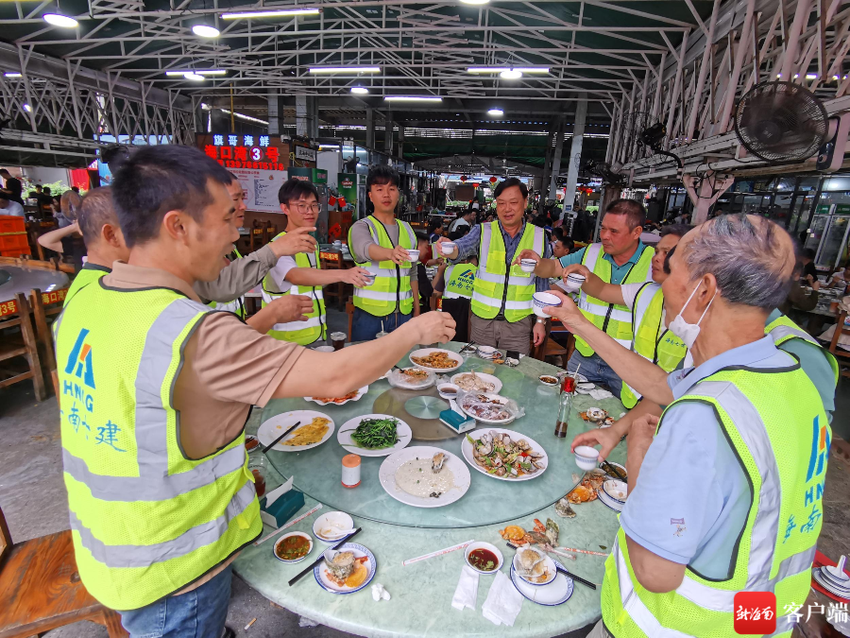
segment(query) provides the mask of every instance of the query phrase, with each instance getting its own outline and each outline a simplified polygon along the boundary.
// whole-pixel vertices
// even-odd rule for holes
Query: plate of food
[[[376,457],[387,456],[398,450],[406,447],[412,440],[412,430],[407,423],[393,416],[382,414],[369,414],[353,418],[342,425],[339,429],[337,439],[341,446],[349,452],[366,457]]]
[[[313,571],[316,580],[320,587],[334,594],[350,594],[359,591],[369,585],[376,572],[377,562],[373,553],[364,546],[357,543],[349,542],[336,549],[330,548],[324,552],[324,560],[315,567]]]
[[[566,497],[570,504],[577,504],[594,501],[598,498],[598,491],[606,479],[606,475],[603,470],[598,468],[593,470],[586,472],[576,487],[568,493]]]
[[[387,379],[390,385],[397,388],[416,390],[428,388],[434,384],[436,378],[435,374],[417,367],[411,367],[407,368],[393,368],[387,375]]]
[[[498,393],[502,387],[502,381],[493,375],[472,371],[470,372],[460,373],[456,374],[451,377],[451,382],[465,392],[473,392]]]
[[[531,480],[543,474],[548,466],[548,456],[543,447],[531,438],[512,430],[496,428],[485,430],[478,430],[466,434],[461,446],[461,451],[467,463],[479,472],[500,480],[519,481]]]
[[[430,446],[415,446],[396,451],[384,461],[379,470],[379,479],[384,490],[393,498],[408,505],[423,508],[433,508],[445,506],[457,501],[467,492],[471,484],[471,475],[465,463],[457,456],[445,450]]]
[[[462,396],[458,403],[459,407],[469,416],[483,423],[497,425],[502,425],[510,423],[518,416],[515,403],[506,397],[493,393],[471,392]]]
[[[277,415],[262,423],[257,432],[257,437],[263,446],[269,445],[288,428],[300,422],[300,425],[272,448],[277,451],[292,452],[299,452],[319,446],[328,440],[334,432],[335,424],[329,416],[321,412],[309,410],[298,410]]]
[[[464,358],[460,355],[452,351],[438,348],[424,348],[412,352],[409,356],[411,363],[415,366],[425,370],[434,371],[445,374],[455,371],[464,364]]]
[[[309,535],[303,532],[295,531],[286,534],[280,537],[274,544],[274,552],[277,559],[284,563],[293,564],[303,561],[313,549],[313,542]]]
[[[319,404],[320,406],[333,405],[344,405],[349,402],[353,401],[357,401],[365,395],[369,389],[368,385],[356,390],[354,390],[341,397],[335,398],[309,397],[304,397],[305,400]]]
[[[563,604],[571,597],[575,583],[562,572],[558,571],[553,581],[547,585],[534,585],[527,582],[520,577],[512,562],[510,573],[511,580],[518,591],[527,599],[537,604],[548,606],[555,606]],[[553,561],[563,569],[563,565],[558,561]]]

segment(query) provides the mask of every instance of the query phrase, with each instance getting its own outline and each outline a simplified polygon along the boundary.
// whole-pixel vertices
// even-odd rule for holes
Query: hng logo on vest
[[[807,484],[814,479],[818,481],[816,486],[807,487],[805,501],[806,506],[822,498],[824,487],[824,480],[819,480],[825,470],[831,441],[829,430],[826,424],[820,425],[818,415],[813,422],[813,435],[811,452],[806,477]]]
[[[82,329],[79,334],[70,354],[69,355],[65,369],[65,374],[72,374],[81,379],[85,385],[96,390],[93,374],[92,353],[92,347],[84,341],[89,333],[89,329]]]

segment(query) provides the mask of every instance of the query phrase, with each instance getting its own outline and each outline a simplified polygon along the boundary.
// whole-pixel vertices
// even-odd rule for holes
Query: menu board
[[[245,203],[247,210],[252,211],[271,213],[282,213],[278,198],[278,191],[287,179],[287,171],[250,169],[234,169],[230,171],[237,176],[245,193]]]

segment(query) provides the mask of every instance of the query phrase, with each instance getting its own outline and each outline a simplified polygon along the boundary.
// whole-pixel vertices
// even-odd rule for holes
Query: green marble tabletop
[[[624,408],[616,398],[597,401],[586,395],[576,395],[566,440],[553,436],[557,412],[557,391],[541,386],[536,377],[559,369],[526,356],[517,368],[502,367],[472,356],[460,370],[494,371],[504,384],[500,393],[518,401],[527,414],[506,427],[531,437],[546,449],[550,463],[542,476],[520,484],[496,480],[471,469],[471,489],[457,503],[437,509],[421,509],[403,505],[388,496],[378,482],[378,469],[383,458],[362,458],[361,485],[351,491],[340,487],[341,458],[346,452],[337,443],[336,434],[322,446],[300,453],[271,452],[266,477],[269,490],[291,475],[296,487],[307,494],[302,514],[321,501],[323,509],[287,530],[311,531],[313,521],[320,513],[340,509],[351,514],[362,530],[355,540],[374,551],[378,565],[373,583],[379,582],[393,595],[390,601],[373,602],[369,588],[351,595],[337,596],[321,590],[310,573],[292,587],[286,584],[327,546],[318,541],[307,562],[288,566],[273,558],[273,540],[245,549],[233,565],[239,576],[269,599],[294,612],[327,626],[364,636],[398,636],[455,635],[474,636],[517,635],[527,638],[555,636],[587,625],[600,617],[599,592],[576,583],[571,599],[559,607],[544,607],[525,600],[513,627],[497,626],[480,614],[493,577],[480,575],[476,611],[452,609],[451,602],[464,562],[462,550],[402,567],[404,560],[470,540],[491,542],[501,549],[508,564],[513,553],[497,533],[509,523],[531,530],[534,518],[555,520],[561,528],[560,546],[608,552],[618,527],[616,514],[599,501],[574,506],[576,518],[559,518],[552,505],[575,485],[575,479],[581,474],[568,450],[574,435],[593,427],[580,419],[578,412],[596,404],[617,418]],[[373,403],[390,389],[386,381],[377,381],[360,401],[342,406],[321,407],[302,399],[272,400],[248,429],[252,434],[263,420],[282,412],[311,408],[330,414],[338,429],[348,418],[373,412]],[[563,559],[566,568],[601,585],[605,558],[580,554],[575,561]],[[443,441],[413,441],[411,445],[436,445],[460,455],[460,437],[449,432]],[[610,460],[624,462],[625,443],[612,452]],[[456,350],[463,344],[452,343],[447,347]]]

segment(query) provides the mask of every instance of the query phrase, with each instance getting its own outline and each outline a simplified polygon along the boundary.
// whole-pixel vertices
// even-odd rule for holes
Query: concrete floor
[[[58,406],[53,396],[42,403],[35,402],[32,388],[27,382],[0,390],[0,504],[15,541],[21,541],[68,529],[67,501],[62,476]],[[271,603],[235,577],[227,624],[240,636],[255,638],[274,638],[296,634],[319,638],[348,635],[325,627],[300,628],[298,616]],[[833,453],[828,470],[824,500],[824,525],[818,548],[828,556],[835,558],[850,551],[850,469],[845,460]],[[850,420],[850,380],[843,379],[839,389],[836,414],[833,425],[836,433],[846,436]],[[83,622],[48,633],[49,638],[105,638],[107,634],[104,628],[91,623]],[[342,313],[330,312],[329,323],[332,329],[347,330],[347,317]],[[589,628],[570,633],[568,638],[584,638]],[[254,618],[258,619],[247,632],[243,628]]]

